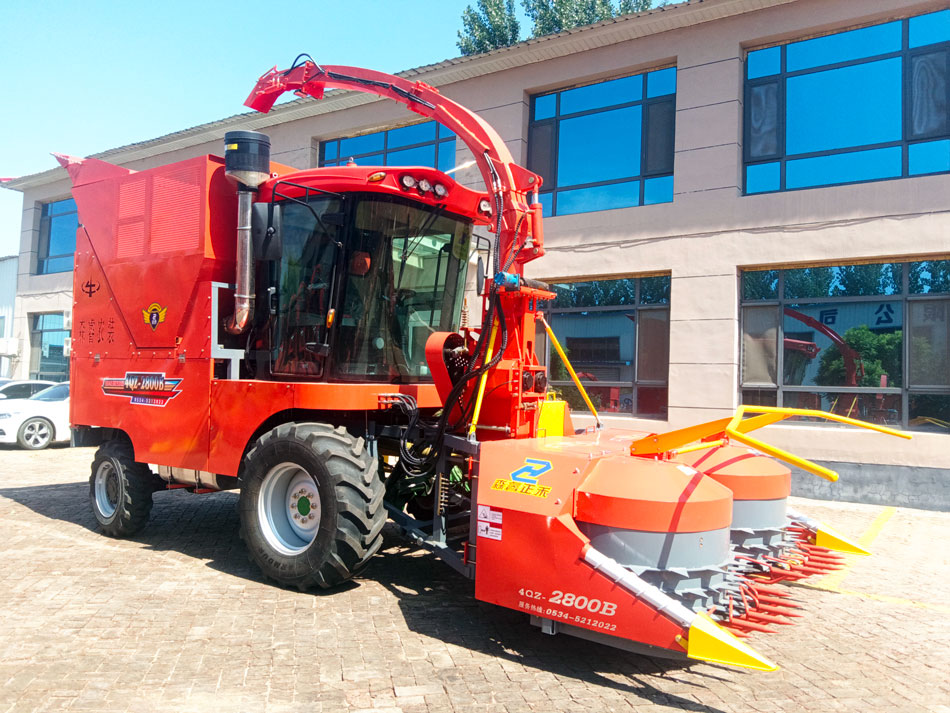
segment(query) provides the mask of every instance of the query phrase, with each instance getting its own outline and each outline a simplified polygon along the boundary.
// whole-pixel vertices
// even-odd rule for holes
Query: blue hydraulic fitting
[[[494,281],[497,286],[502,287],[510,291],[517,291],[520,287],[520,277],[516,274],[500,272],[494,276]]]

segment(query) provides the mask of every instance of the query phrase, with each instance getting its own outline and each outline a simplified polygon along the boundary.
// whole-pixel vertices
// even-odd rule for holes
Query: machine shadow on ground
[[[628,693],[646,701],[708,713],[722,713],[718,709],[663,691],[649,684],[652,676],[670,677],[690,669],[691,663],[642,656],[563,635],[547,636],[529,624],[527,615],[474,600],[474,585],[436,558],[405,541],[391,522],[384,531],[384,545],[365,570],[348,585],[326,592],[312,592],[318,597],[339,595],[366,582],[377,582],[396,598],[407,627],[413,633],[521,665]],[[234,491],[199,496],[181,491],[156,494],[149,526],[129,540],[157,552],[175,552],[200,561],[216,571],[253,582],[265,581],[247,558],[246,548],[239,538],[238,496]],[[0,488],[0,498],[6,498],[48,518],[72,524],[98,534],[98,526],[87,504],[88,486],[85,482],[22,487]],[[702,680],[691,674],[679,682],[702,688]],[[445,683],[460,675],[451,667],[444,674]],[[704,666],[702,678],[722,679]]]

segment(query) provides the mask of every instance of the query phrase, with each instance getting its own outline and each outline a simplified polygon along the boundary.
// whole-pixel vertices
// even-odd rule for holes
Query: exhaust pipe
[[[270,177],[270,138],[262,133],[248,131],[233,131],[225,133],[225,174],[238,183],[238,211],[237,222],[235,307],[234,314],[225,320],[224,327],[229,334],[242,334],[253,320],[255,305],[254,261],[252,235],[252,214],[253,196],[260,184]]]

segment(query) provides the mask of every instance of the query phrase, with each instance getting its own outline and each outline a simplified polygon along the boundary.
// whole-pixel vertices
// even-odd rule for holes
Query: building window
[[[42,208],[38,253],[37,274],[46,274],[72,271],[73,259],[75,251],[76,232],[78,227],[78,214],[74,199],[68,199],[44,204]]]
[[[361,165],[430,166],[446,172],[456,166],[456,134],[433,120],[422,123],[346,138],[338,138],[320,143],[320,166],[346,165],[350,159]]]
[[[669,364],[669,314],[670,280],[669,274],[648,277],[557,283],[550,285],[557,296],[548,309],[551,326],[597,410],[605,412],[633,414],[646,417],[665,418],[667,413],[667,391]],[[551,348],[548,355],[549,379],[554,390],[562,394],[574,410],[587,411],[587,407],[558,355]]]
[[[741,397],[745,404],[817,409],[890,426],[950,433],[950,259],[919,262],[810,267],[801,269],[748,271],[742,272],[742,322]]]
[[[668,68],[532,97],[528,144],[528,167],[544,178],[540,198],[546,216],[572,214],[673,201],[673,177],[676,67]]]
[[[64,326],[64,316],[60,313],[31,315],[31,335],[30,378],[57,381],[66,381],[69,377],[69,361],[64,351],[65,340],[69,337],[69,332]]]
[[[947,110],[950,87],[950,9],[942,11],[748,52],[746,62],[744,138],[745,194],[752,194],[950,172],[950,115]]]

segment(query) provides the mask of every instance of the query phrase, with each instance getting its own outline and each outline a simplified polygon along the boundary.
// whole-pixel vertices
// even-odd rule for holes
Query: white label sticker
[[[492,510],[489,506],[479,505],[477,511],[477,519],[480,521],[485,521],[500,525],[502,522],[502,512],[499,510]]]
[[[501,528],[493,527],[489,522],[477,522],[477,536],[500,541],[502,538],[502,532]]]
[[[677,468],[683,473],[689,476],[694,476],[697,472],[696,470],[688,466],[684,465],[678,465]]]

